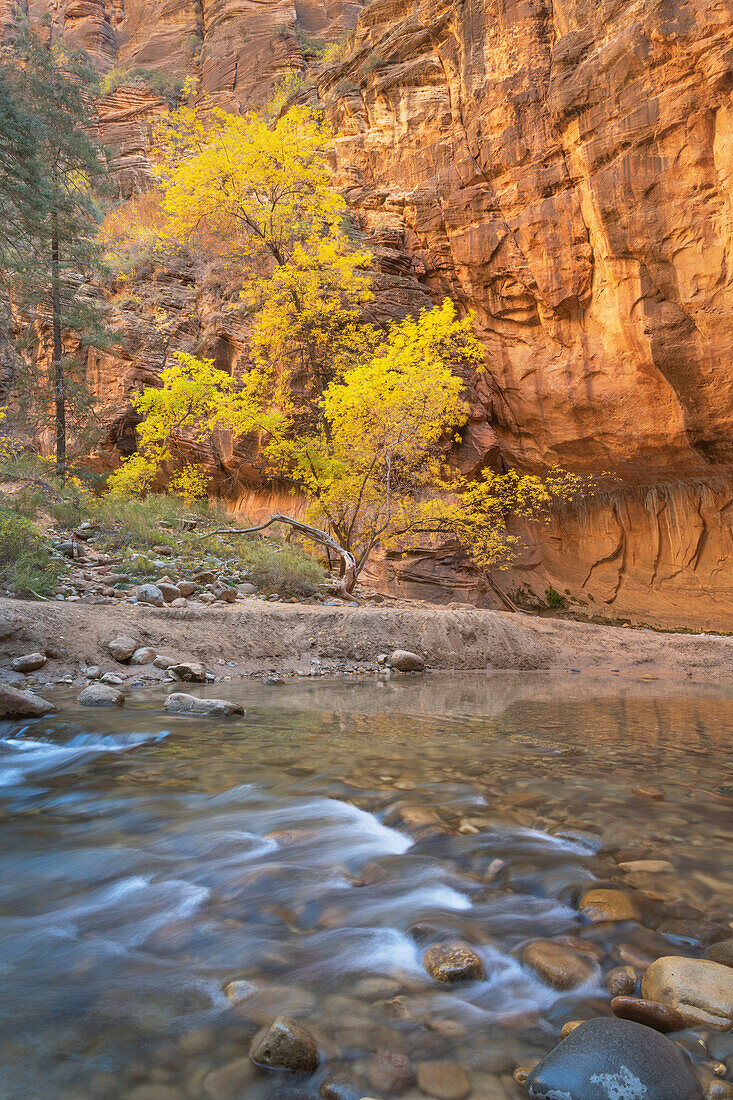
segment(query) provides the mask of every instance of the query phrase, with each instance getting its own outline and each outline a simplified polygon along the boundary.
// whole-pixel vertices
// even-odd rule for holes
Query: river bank
[[[414,609],[250,602],[178,609],[137,605],[36,602],[0,598],[0,666],[4,680],[21,686],[28,678],[9,669],[12,658],[40,650],[49,660],[32,675],[38,685],[69,677],[75,682],[84,682],[84,668],[94,665],[132,680],[162,680],[166,673],[150,665],[130,669],[112,659],[108,643],[121,633],[176,660],[201,662],[214,679],[266,674],[297,675],[377,670],[377,655],[400,648],[420,653],[429,670],[552,670],[612,672],[690,680],[728,681],[733,673],[733,638],[704,635],[668,634],[488,611],[419,606]]]

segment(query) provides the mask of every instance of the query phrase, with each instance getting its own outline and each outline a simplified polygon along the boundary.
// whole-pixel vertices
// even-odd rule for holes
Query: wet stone
[[[468,1078],[459,1065],[447,1062],[423,1062],[417,1066],[417,1082],[421,1092],[438,1100],[467,1100],[471,1093],[471,1086]]]
[[[611,889],[592,889],[583,894],[580,900],[579,907],[584,916],[594,923],[607,922],[640,921],[640,913],[635,900],[631,894],[626,891]]]
[[[253,1063],[264,1068],[285,1070],[296,1073],[313,1073],[317,1067],[319,1060],[316,1041],[307,1029],[292,1018],[282,1015],[277,1017],[267,1030],[255,1038],[250,1051],[250,1057]]]
[[[606,986],[609,993],[612,997],[629,995],[633,993],[636,985],[636,974],[632,967],[615,967],[606,974]]]
[[[726,1032],[733,1024],[733,969],[710,960],[702,959],[692,959],[678,956],[668,956],[657,959],[646,971],[642,981],[642,996],[646,999],[658,1001],[677,1010],[688,1026],[702,1025]]]
[[[554,988],[560,990],[573,989],[599,975],[599,968],[593,959],[569,948],[551,941],[536,941],[526,946],[522,954],[523,961],[534,969],[542,979]]]
[[[124,694],[117,688],[112,685],[94,682],[84,688],[77,698],[77,703],[84,706],[123,706],[125,702]]]
[[[375,1090],[388,1092],[399,1093],[404,1091],[415,1081],[415,1071],[408,1057],[400,1052],[382,1049],[371,1059],[367,1067],[367,1077],[370,1084]]]
[[[239,1100],[254,1083],[256,1076],[256,1071],[249,1058],[241,1057],[211,1072],[204,1078],[203,1089],[207,1100]]]
[[[6,685],[0,685],[0,718],[27,718],[40,717],[55,712],[56,706],[32,692],[22,691]]]
[[[585,1022],[576,1028],[532,1070],[527,1080],[527,1093],[532,1100],[702,1100],[702,1091],[688,1058],[678,1045],[658,1032],[635,1022],[612,1018],[599,1018]]]
[[[715,943],[708,947],[705,953],[707,958],[720,964],[733,968],[733,939],[726,939]]]
[[[423,959],[423,964],[428,973],[437,981],[451,983],[474,980],[483,980],[485,975],[482,963],[475,951],[468,945],[457,942],[451,942],[433,946],[426,953]]]
[[[666,1032],[682,1030],[685,1025],[684,1019],[678,1011],[661,1003],[628,996],[617,996],[612,999],[611,1008],[615,1016],[623,1019],[632,1020],[650,1027],[661,1032]]]
[[[192,714],[214,717],[225,716],[243,716],[245,712],[241,705],[227,700],[206,698],[201,698],[181,692],[177,692],[168,696],[164,703],[164,707],[169,713]]]

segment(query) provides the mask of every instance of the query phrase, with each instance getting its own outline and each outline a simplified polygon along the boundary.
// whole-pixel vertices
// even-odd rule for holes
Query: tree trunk
[[[353,592],[358,573],[356,560],[353,554],[325,532],[286,515],[274,514],[268,520],[257,526],[246,529],[229,529],[210,532],[199,538],[206,539],[217,536],[240,536],[259,532],[279,522],[290,526],[309,539],[338,555],[342,568],[342,578],[338,586],[339,595],[347,599],[354,599]]]
[[[52,364],[55,404],[56,466],[58,477],[64,482],[66,475],[66,410],[61,323],[61,286],[58,218],[55,212],[53,216],[51,251],[52,313],[53,349]]]

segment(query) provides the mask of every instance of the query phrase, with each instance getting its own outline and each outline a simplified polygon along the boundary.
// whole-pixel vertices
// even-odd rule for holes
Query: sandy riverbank
[[[51,658],[35,677],[42,683],[68,673],[78,677],[86,663],[120,671],[106,649],[110,639],[122,632],[179,660],[197,660],[218,674],[238,675],[277,670],[281,672],[307,672],[316,656],[326,672],[373,666],[379,653],[402,647],[423,654],[430,670],[607,670],[721,681],[733,676],[733,638],[671,634],[602,626],[489,611],[431,608],[345,607],[254,603],[183,609],[76,603],[39,603],[0,598],[0,667],[13,682],[22,678],[8,671],[11,657],[41,649]],[[147,666],[138,672],[158,674]]]

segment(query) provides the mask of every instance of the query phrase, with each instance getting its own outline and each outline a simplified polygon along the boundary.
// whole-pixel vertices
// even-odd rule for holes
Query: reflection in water
[[[571,993],[555,991],[520,961],[521,949],[530,939],[577,937],[606,970],[625,961],[640,967],[657,954],[700,951],[690,940],[667,938],[664,920],[689,917],[728,923],[733,895],[730,754],[733,694],[717,686],[549,675],[426,676],[385,682],[305,681],[270,689],[257,685],[218,685],[208,693],[235,697],[249,709],[247,719],[214,721],[164,715],[160,690],[143,693],[123,712],[67,709],[62,717],[0,728],[0,1054],[3,1066],[0,1099],[122,1097],[168,1100],[314,1097],[335,1064],[351,1081],[356,1095],[390,1095],[370,1083],[370,1060],[378,1050],[402,1051],[415,1062],[437,1059],[456,1061],[469,1073],[477,1098],[519,1097],[510,1073],[552,1046],[564,1021],[609,1010],[599,973]],[[329,1065],[304,1084],[258,1075],[244,1060],[254,1031],[282,1011],[297,1016],[316,1033]],[[444,987],[428,978],[420,962],[426,947],[446,937],[466,939],[482,958],[486,981]],[[582,889],[621,882],[637,890],[645,924],[586,925],[576,910]],[[614,857],[669,859],[674,871],[623,875]]]

